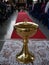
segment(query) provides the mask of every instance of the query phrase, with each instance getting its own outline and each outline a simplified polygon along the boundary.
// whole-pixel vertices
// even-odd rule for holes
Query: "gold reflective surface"
[[[33,62],[35,58],[34,55],[35,54],[31,54],[28,49],[28,43],[27,45],[28,41],[28,38],[34,35],[36,34],[34,33],[36,33],[38,28],[38,24],[37,24],[30,22],[18,22],[20,23],[16,23],[14,27],[14,29],[15,29],[17,34],[23,38],[23,47],[21,52],[20,53],[16,55],[16,60],[17,60],[22,63],[26,63]]]

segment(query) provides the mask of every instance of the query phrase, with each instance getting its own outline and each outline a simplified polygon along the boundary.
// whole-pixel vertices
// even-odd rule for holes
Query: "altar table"
[[[4,44],[1,51],[0,52],[0,65],[49,65],[49,40],[41,40],[33,39],[29,39],[28,46],[30,53],[33,53],[35,57],[35,60],[34,61],[27,64],[19,63],[21,62],[16,61],[16,54],[20,52],[22,49],[23,44],[22,39],[16,39],[14,40],[3,40],[4,42]]]

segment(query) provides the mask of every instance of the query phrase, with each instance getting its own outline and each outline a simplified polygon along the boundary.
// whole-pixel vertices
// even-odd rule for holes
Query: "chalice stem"
[[[34,53],[33,55],[29,53],[28,48],[28,44],[27,46],[28,42],[28,39],[23,39],[23,47],[21,52],[17,55],[16,54],[16,58],[19,62],[26,63],[32,62],[34,59]]]
[[[28,39],[23,39],[23,46],[22,51],[26,52],[24,53],[27,54],[28,52]]]

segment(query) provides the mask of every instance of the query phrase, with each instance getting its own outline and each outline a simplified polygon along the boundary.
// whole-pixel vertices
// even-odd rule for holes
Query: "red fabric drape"
[[[30,22],[33,22],[31,18],[30,18],[26,12],[22,12],[22,11],[18,13],[18,18],[17,16],[16,24],[18,22],[22,22],[26,20]],[[38,29],[36,34],[30,38],[37,39],[46,39],[46,37],[42,32],[40,29]],[[15,30],[13,30],[11,37],[12,39],[16,39],[19,38],[17,39],[21,38],[19,35],[18,36]]]

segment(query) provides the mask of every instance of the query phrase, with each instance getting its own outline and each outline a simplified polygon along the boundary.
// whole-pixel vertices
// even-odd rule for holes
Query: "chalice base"
[[[27,53],[21,52],[20,54],[16,55],[16,59],[18,62],[26,64],[30,62],[33,62],[35,58],[34,55],[33,55],[29,53]]]

